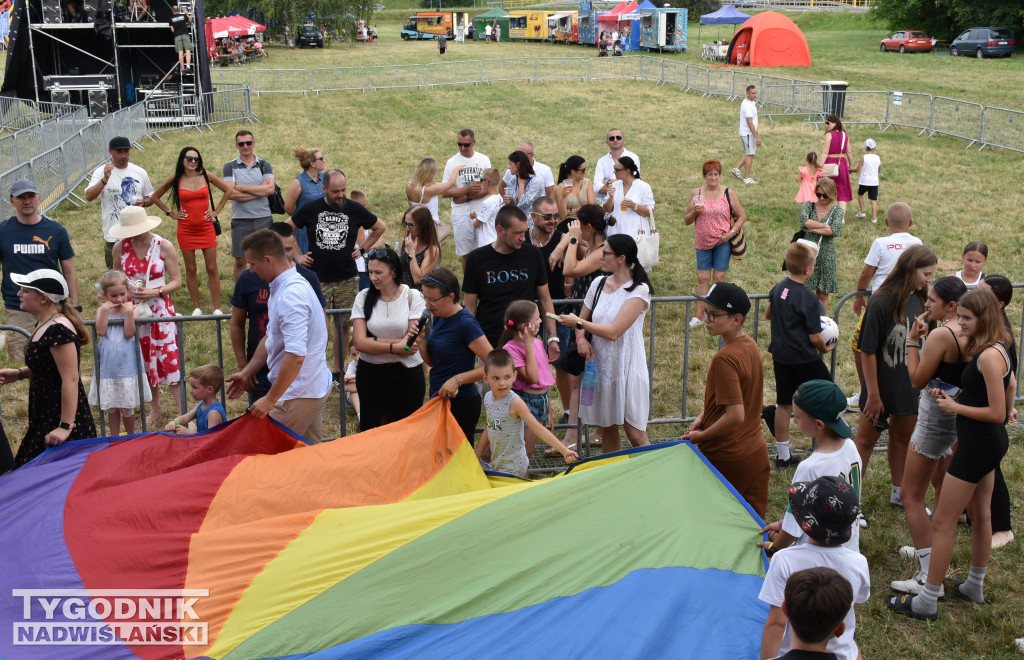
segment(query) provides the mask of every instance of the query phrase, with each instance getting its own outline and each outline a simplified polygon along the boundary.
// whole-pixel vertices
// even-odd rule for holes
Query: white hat
[[[865,142],[865,148],[871,150],[871,149],[875,149],[877,145],[877,143],[874,139],[870,138],[868,138]]]
[[[21,287],[35,290],[46,296],[54,303],[59,303],[68,297],[69,293],[66,281],[60,272],[52,269],[39,269],[24,275],[12,273],[11,280]]]
[[[160,218],[148,215],[141,206],[127,206],[120,212],[120,222],[112,226],[108,232],[113,236],[119,238],[131,238],[145,233],[152,230],[162,222]]]

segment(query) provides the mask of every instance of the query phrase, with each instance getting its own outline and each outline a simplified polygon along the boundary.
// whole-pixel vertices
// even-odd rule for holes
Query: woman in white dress
[[[587,425],[599,427],[605,454],[621,449],[618,427],[624,425],[627,438],[633,447],[649,444],[646,428],[650,410],[648,373],[643,332],[644,319],[654,290],[644,269],[638,260],[636,243],[630,236],[619,234],[608,237],[602,251],[601,270],[611,274],[594,280],[588,291],[580,315],[566,314],[560,317],[561,324],[575,328],[578,351],[585,359],[595,361],[596,381],[593,406],[580,405],[580,416]],[[585,332],[593,336],[589,341]]]
[[[623,234],[634,237],[643,232],[650,233],[650,220],[653,216],[653,210],[655,203],[651,186],[640,178],[640,172],[633,159],[627,156],[623,156],[614,163],[615,178],[611,193],[604,202],[605,213],[611,213],[617,221],[614,227],[608,226],[608,235]]]

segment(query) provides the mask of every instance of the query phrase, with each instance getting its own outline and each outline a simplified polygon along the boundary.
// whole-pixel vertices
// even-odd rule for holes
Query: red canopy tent
[[[241,15],[233,15],[212,19],[207,19],[205,25],[207,47],[211,58],[216,58],[217,54],[216,40],[223,38],[234,38],[254,35],[258,32],[266,32],[266,27]]]

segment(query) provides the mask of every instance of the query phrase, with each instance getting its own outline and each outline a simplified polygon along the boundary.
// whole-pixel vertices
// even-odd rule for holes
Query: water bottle
[[[586,362],[585,370],[582,377],[580,404],[584,406],[592,406],[594,402],[594,395],[596,383],[596,371],[595,364],[591,359]]]

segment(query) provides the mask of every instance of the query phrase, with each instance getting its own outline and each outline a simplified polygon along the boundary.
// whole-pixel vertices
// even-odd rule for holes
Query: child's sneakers
[[[855,218],[864,218],[866,217],[866,213],[862,211],[861,212],[857,212],[855,215]]]

